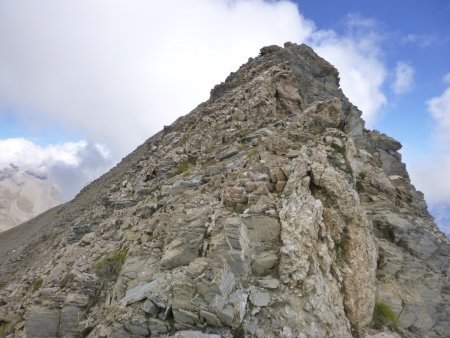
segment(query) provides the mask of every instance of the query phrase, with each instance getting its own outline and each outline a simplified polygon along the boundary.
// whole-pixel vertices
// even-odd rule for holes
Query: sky
[[[283,45],[285,41],[308,44],[339,70],[342,88],[347,97],[362,110],[367,128],[376,129],[398,139],[403,145],[402,153],[414,185],[424,193],[429,204],[450,205],[450,2],[446,0],[418,0],[398,1],[376,0],[307,0],[285,1],[241,0],[173,0],[158,1],[136,0],[70,0],[66,1],[0,0],[0,168],[13,163],[24,169],[44,173],[54,181],[66,198],[72,197],[88,182],[107,170],[149,137],[208,98],[210,90],[251,57],[257,56],[262,46],[273,44]]]

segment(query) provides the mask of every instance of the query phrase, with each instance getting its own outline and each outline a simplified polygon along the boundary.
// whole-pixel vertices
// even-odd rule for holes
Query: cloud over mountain
[[[369,125],[376,121],[379,110],[387,101],[382,89],[386,76],[375,23],[355,16],[348,17],[347,33],[340,35],[333,31],[320,31],[291,1],[227,1],[200,0],[193,2],[171,0],[160,2],[137,0],[130,3],[117,0],[58,2],[45,0],[24,2],[4,1],[0,5],[0,113],[12,112],[38,129],[51,124],[58,125],[90,141],[46,148],[46,153],[62,152],[57,156],[46,158],[56,164],[58,156],[67,156],[61,165],[49,165],[63,170],[57,174],[63,177],[69,168],[78,167],[77,175],[92,171],[92,158],[85,162],[72,155],[88,151],[92,153],[98,152],[96,144],[102,144],[110,153],[112,161],[117,161],[154,133],[208,98],[210,89],[238,67],[248,55],[257,55],[261,46],[272,44],[282,45],[285,41],[308,42],[324,57],[331,61],[340,70],[342,87],[352,102],[360,108]],[[48,166],[44,162],[32,157],[41,166]]]

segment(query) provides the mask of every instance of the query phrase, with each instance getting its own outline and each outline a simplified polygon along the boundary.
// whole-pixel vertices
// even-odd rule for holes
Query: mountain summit
[[[213,89],[209,100],[149,139],[109,172],[83,189],[74,200],[0,235],[0,332],[11,337],[322,337],[445,337],[450,331],[449,240],[435,225],[421,194],[414,189],[399,153],[400,143],[380,132],[365,130],[360,111],[340,92],[338,71],[307,46],[286,43],[284,47],[268,46]]]

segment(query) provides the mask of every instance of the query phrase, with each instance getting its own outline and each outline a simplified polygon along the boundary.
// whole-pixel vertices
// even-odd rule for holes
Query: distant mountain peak
[[[11,163],[7,168],[0,169],[0,232],[8,229],[26,221],[50,208],[62,203],[63,199],[54,185],[48,179],[46,175],[39,174],[31,170],[21,170],[19,166]]]

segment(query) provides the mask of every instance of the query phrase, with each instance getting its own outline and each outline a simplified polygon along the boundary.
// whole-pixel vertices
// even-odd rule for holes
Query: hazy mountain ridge
[[[365,337],[398,337],[396,331],[407,337],[445,337],[450,329],[449,240],[435,225],[422,195],[413,188],[399,152],[400,143],[386,135],[364,129],[360,111],[340,92],[338,71],[307,46],[286,43],[284,48],[268,46],[212,90],[210,99],[145,142],[113,169],[83,189],[76,198],[0,235],[0,324],[0,330],[14,337],[205,337]]]
[[[46,176],[29,170],[24,171],[12,164],[8,167],[0,170],[0,232],[6,230],[26,221],[39,214],[63,202],[63,200],[55,186],[50,182]]]

